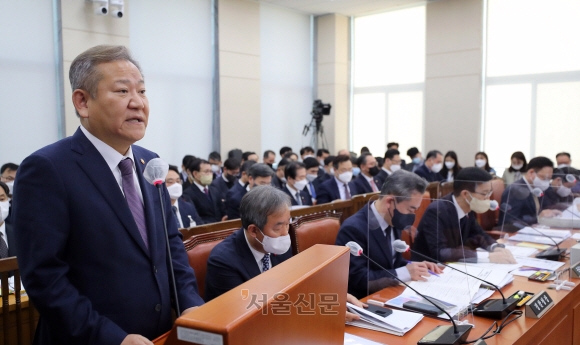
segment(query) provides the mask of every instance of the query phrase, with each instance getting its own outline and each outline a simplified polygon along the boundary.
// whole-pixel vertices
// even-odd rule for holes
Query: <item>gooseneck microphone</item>
[[[499,292],[502,298],[501,300],[497,299],[490,299],[485,302],[480,304],[477,308],[473,310],[473,314],[484,317],[496,319],[502,319],[507,316],[510,312],[514,310],[518,300],[507,301],[500,288],[490,282],[453,267],[413,250],[402,240],[395,240],[393,243],[393,247],[396,252],[403,253],[409,251],[426,259],[454,270],[476,279],[492,287]]]
[[[528,223],[516,217],[508,212],[512,208],[508,203],[503,203],[500,208],[503,213],[511,218],[517,222],[512,223],[513,225],[521,230],[525,227],[529,227],[535,231],[541,236],[549,238],[555,245],[557,249],[547,249],[536,254],[536,258],[544,259],[549,260],[555,261],[559,261],[561,257],[566,253],[566,249],[561,249],[556,241],[552,237],[545,234]]]
[[[416,293],[446,315],[448,316],[453,326],[438,326],[424,337],[416,344],[428,344],[451,345],[458,345],[465,342],[473,326],[469,325],[457,325],[451,316],[442,308],[438,305],[432,302],[428,297],[423,295],[389,271],[364,254],[361,246],[352,240],[344,245],[349,248],[352,256],[363,256],[391,275],[395,279]]]
[[[176,306],[176,313],[178,317],[181,315],[179,304],[174,271],[173,266],[171,252],[168,235],[164,205],[161,186],[162,186],[168,173],[169,165],[160,158],[154,158],[148,162],[143,173],[144,177],[148,182],[157,187],[160,199],[161,209],[162,216],[165,234],[166,246],[169,261],[170,273],[173,285],[173,290]]]

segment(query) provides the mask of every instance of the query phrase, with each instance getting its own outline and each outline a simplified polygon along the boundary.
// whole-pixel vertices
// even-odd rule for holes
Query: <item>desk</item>
[[[568,279],[578,285],[571,291],[559,291],[547,289],[549,282],[543,283],[529,281],[524,277],[514,276],[514,282],[501,289],[504,295],[508,296],[520,290],[536,293],[545,289],[556,304],[540,319],[526,318],[524,314],[517,320],[508,325],[501,333],[487,340],[486,344],[511,344],[558,345],[571,344],[580,345],[580,279]],[[398,344],[414,344],[438,325],[447,325],[447,322],[425,317],[422,321],[404,336],[400,337],[388,334],[346,325],[345,332],[378,342],[391,345]],[[393,288],[388,288],[364,298],[363,302],[369,299],[380,301],[386,301],[403,293],[404,287],[400,286]],[[472,329],[468,340],[476,339],[492,324],[494,320],[478,317],[474,317],[475,328]],[[561,248],[568,248],[576,244],[575,240],[569,238],[560,245]],[[569,259],[565,258],[566,263],[561,269],[569,268]],[[499,293],[495,292],[491,298],[501,298]]]

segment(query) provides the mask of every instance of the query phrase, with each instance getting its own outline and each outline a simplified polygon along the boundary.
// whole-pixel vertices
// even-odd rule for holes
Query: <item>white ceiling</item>
[[[271,4],[296,10],[302,12],[315,15],[320,15],[334,13],[350,16],[369,14],[397,8],[402,8],[426,3],[426,0],[257,0],[258,2]]]

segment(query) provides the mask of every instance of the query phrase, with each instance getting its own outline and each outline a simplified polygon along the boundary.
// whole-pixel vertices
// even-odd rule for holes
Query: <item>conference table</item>
[[[520,290],[536,294],[544,289],[556,304],[539,319],[525,317],[525,313],[518,319],[508,325],[498,334],[484,341],[488,344],[520,344],[549,345],[580,344],[580,279],[571,278],[567,269],[562,278],[577,284],[571,291],[547,289],[550,282],[541,282],[529,281],[526,277],[514,276],[514,281],[503,288],[502,292],[507,297]],[[416,326],[402,337],[380,332],[347,325],[345,332],[383,344],[395,345],[400,344],[415,344],[438,325],[449,325],[449,322],[428,317],[424,317]],[[468,340],[478,339],[492,324],[495,320],[474,316],[469,315],[466,319],[475,326],[469,335]],[[403,285],[388,288],[368,296],[362,301],[372,300],[384,302],[401,294],[404,289]],[[578,242],[570,237],[560,244],[560,248],[569,248]],[[570,267],[569,258],[565,258],[565,265],[558,270],[564,270]],[[500,293],[496,292],[489,298],[501,298]],[[524,307],[519,308],[524,312]],[[580,231],[571,231],[575,233]]]

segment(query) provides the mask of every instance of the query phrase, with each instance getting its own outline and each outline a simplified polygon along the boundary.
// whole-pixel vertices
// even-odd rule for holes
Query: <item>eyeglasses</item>
[[[489,193],[485,193],[477,192],[476,191],[473,193],[478,194],[484,196],[486,198],[492,197],[491,196],[493,193],[493,191],[487,192]]]

